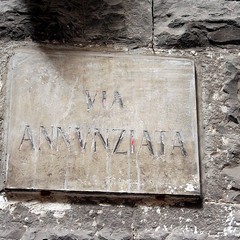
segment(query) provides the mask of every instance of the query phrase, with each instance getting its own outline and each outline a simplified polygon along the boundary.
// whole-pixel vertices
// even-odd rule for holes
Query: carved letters
[[[136,140],[134,137],[135,130],[120,129],[116,128],[106,130],[105,138],[103,134],[98,128],[91,128],[83,129],[77,126],[73,129],[69,128],[69,133],[74,132],[78,139],[80,148],[83,154],[86,150],[88,137],[91,145],[91,151],[96,153],[98,148],[96,139],[98,138],[105,149],[113,154],[135,154],[140,155],[143,148],[147,148],[150,156],[158,157],[165,154],[165,148],[164,139],[165,135],[169,135],[165,130],[156,130],[153,134],[154,140],[148,130],[143,130],[141,134],[139,146],[136,146]],[[36,142],[33,135],[33,130],[30,125],[26,125],[20,143],[19,150],[21,150],[23,145],[26,144],[30,145],[32,150],[41,150],[41,145],[44,144],[44,139],[48,144],[51,150],[59,151],[59,145],[60,137],[63,141],[67,151],[71,151],[71,142],[65,130],[59,126],[55,127],[51,126],[51,138],[44,125],[39,127],[39,143]],[[172,154],[176,148],[180,149],[182,156],[186,156],[187,154],[182,138],[182,134],[178,131],[174,131],[171,133],[172,141],[172,151],[168,154]],[[121,109],[124,106],[122,97],[119,91],[114,91],[112,105],[107,104],[107,91],[102,91],[102,106],[104,110],[108,106],[111,108],[117,104]],[[92,108],[93,108],[98,94],[97,90],[92,98],[89,90],[85,90],[87,107],[88,112]],[[122,151],[119,150],[122,142],[124,139],[129,141],[129,148]],[[114,132],[118,132],[118,135],[115,142],[109,143],[109,135]],[[54,140],[54,132],[56,132],[56,140]],[[159,135],[157,142],[155,135]]]
[[[150,156],[160,157],[161,155],[177,153],[178,148],[178,154],[185,156],[187,155],[187,151],[185,148],[182,134],[178,131],[173,131],[169,132],[165,131],[159,131],[157,130],[151,134],[146,129],[138,136],[142,136],[138,140],[134,138],[135,130],[117,129],[105,129],[105,137],[103,134],[98,128],[90,128],[84,129],[79,127],[69,128],[68,134],[62,127],[55,127],[51,126],[52,136],[50,139],[49,134],[46,130],[45,126],[40,126],[39,131],[39,142],[37,142],[37,136],[35,140],[33,133],[38,133],[37,129],[32,129],[30,125],[26,125],[20,143],[19,148],[20,152],[24,146],[28,145],[31,150],[37,150],[41,151],[41,146],[47,143],[50,149],[54,151],[58,151],[60,138],[62,138],[65,145],[65,151],[71,151],[71,141],[68,135],[75,135],[74,141],[77,140],[82,153],[83,153],[87,150],[87,144],[92,145],[88,149],[94,153],[98,151],[99,146],[97,146],[97,137],[100,141],[102,147],[113,154],[126,154],[124,155],[135,154],[140,155],[143,148],[147,149]],[[129,148],[122,151],[119,150],[121,145],[123,141],[129,141]],[[115,142],[109,142],[109,136],[115,132],[118,132],[118,134]],[[171,138],[172,145],[165,147],[164,138]],[[165,148],[168,148],[171,147],[171,152],[165,152]],[[52,138],[56,134],[56,139]],[[42,134],[44,137],[45,141],[43,141]],[[138,142],[138,145],[135,143]]]
[[[89,111],[92,107],[93,108],[96,98],[98,94],[98,91],[95,91],[94,97],[91,97],[89,90],[85,90],[86,98],[87,108]],[[123,101],[120,93],[118,92],[120,91],[115,91],[113,96],[113,100],[111,105],[110,106],[111,109],[115,104],[117,104],[121,107],[119,108],[123,108]],[[105,108],[107,107],[107,91],[102,91],[102,107]]]

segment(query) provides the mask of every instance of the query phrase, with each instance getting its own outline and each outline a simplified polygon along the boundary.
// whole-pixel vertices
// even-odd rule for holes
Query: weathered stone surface
[[[121,0],[117,1],[101,0],[83,0],[59,1],[55,0],[50,2],[48,0],[36,1],[27,0],[15,1],[14,0],[8,1],[0,1],[0,38],[4,38],[16,40],[23,40],[27,38],[31,38],[36,41],[50,41],[77,43],[91,43],[92,41],[96,43],[106,44],[119,42],[123,44],[144,45],[148,45],[151,40],[152,30],[152,19],[151,6],[150,2],[141,0],[139,1],[125,1]]]
[[[223,90],[226,94],[226,99],[225,101],[227,109],[229,123],[230,122],[237,124],[240,122],[240,99],[239,95],[240,81],[240,63],[239,65],[240,58],[238,57],[233,59],[232,59],[226,63],[224,68],[224,72],[226,76],[226,81]]]
[[[170,0],[164,1],[160,0],[148,1],[113,1],[103,0],[99,1],[93,0],[89,1],[83,0],[60,1],[55,0],[50,3],[46,0],[36,2],[28,0],[24,0],[18,1],[14,0],[8,1],[4,0],[0,2],[0,11],[2,14],[0,18],[0,38],[4,39],[23,40],[27,38],[31,38],[35,41],[45,42],[78,43],[83,44],[90,43],[109,44],[113,43],[130,44],[132,47],[152,45],[152,40],[156,46],[189,48],[190,47],[227,44],[239,44],[240,40],[239,6],[239,1],[214,0],[210,2],[205,0],[201,0],[193,4],[191,0]],[[155,19],[153,24],[152,17]]]
[[[7,157],[7,188],[22,189],[36,189],[115,192],[190,195],[200,195],[199,171],[195,77],[193,63],[190,59],[170,58],[162,58],[155,56],[149,56],[63,51],[47,51],[43,54],[40,50],[24,49],[16,52],[9,66],[8,80],[9,84],[9,119]]]
[[[217,30],[208,34],[208,38],[210,42],[211,41],[217,43],[239,43],[240,41],[240,27],[236,27],[231,25],[228,25],[224,27],[221,27]]]
[[[136,203],[130,198],[127,202],[121,201],[119,197],[111,200],[100,201],[99,196],[92,199],[72,197],[66,200],[51,196],[38,198],[35,194],[31,193],[29,198],[15,197],[7,196],[7,199],[0,195],[0,239],[9,240],[6,234],[18,232],[19,228],[25,239],[34,239],[37,235],[41,240],[53,236],[57,238],[68,237],[98,239],[96,232],[101,231],[103,237],[111,232],[112,222],[115,227],[117,233],[122,233],[115,239],[121,239],[123,231],[134,239],[159,239],[169,236],[192,236],[196,238],[207,234],[205,239],[222,240],[238,240],[240,235],[239,222],[239,190],[233,187],[231,178],[224,173],[224,169],[239,167],[239,126],[237,113],[231,118],[233,107],[238,107],[237,87],[235,83],[231,94],[225,92],[225,88],[238,71],[227,67],[231,63],[238,70],[237,57],[239,53],[239,48],[228,45],[228,49],[212,48],[181,50],[172,49],[168,50],[160,49],[155,52],[161,56],[180,57],[192,57],[195,63],[200,95],[199,97],[200,111],[199,120],[201,124],[200,130],[202,155],[201,161],[203,178],[203,206],[182,204],[175,207],[169,199],[158,201],[149,200],[145,201],[141,200],[141,205]],[[0,47],[1,62],[0,66],[1,108],[6,107],[5,100],[5,85],[6,63],[14,48],[24,45],[32,45],[32,42],[1,42]],[[0,148],[4,143],[4,139],[0,141]],[[5,115],[1,110],[1,120]],[[138,48],[138,52],[145,51]],[[218,7],[222,7],[221,1]],[[230,97],[234,100],[229,101]],[[144,213],[148,210],[148,214]]]
[[[223,174],[227,175],[232,181],[231,186],[232,184],[232,188],[234,188],[240,190],[240,166],[236,166],[238,167],[227,168],[227,167],[223,169]]]
[[[226,151],[234,149],[239,138],[235,137],[231,148],[225,144],[222,137],[235,136],[238,130],[238,125],[228,120],[225,98],[230,96],[222,90],[227,80],[225,62],[233,62],[232,57],[237,55],[238,51],[221,49],[215,50],[202,50],[180,51],[176,50],[157,52],[157,54],[168,56],[182,56],[187,57],[194,56],[197,74],[201,88],[201,105],[203,120],[199,121],[203,123],[202,131],[205,132],[203,136],[205,157],[202,161],[204,177],[203,190],[205,194],[204,201],[210,201],[214,203],[193,208],[183,204],[179,207],[173,207],[171,201],[167,200],[156,202],[152,201],[142,202],[141,207],[129,201],[125,204],[118,199],[102,202],[97,197],[91,200],[72,197],[67,200],[60,198],[55,199],[53,196],[38,198],[34,194],[27,198],[17,197],[13,198],[9,197],[10,203],[0,199],[0,223],[0,233],[13,232],[25,225],[26,231],[23,236],[31,233],[32,239],[37,234],[42,237],[51,235],[60,237],[67,236],[82,236],[78,231],[86,233],[89,239],[100,230],[105,237],[106,232],[111,232],[112,227],[120,232],[127,232],[136,239],[144,239],[148,237],[158,239],[162,236],[166,236],[172,233],[176,234],[175,229],[180,227],[183,232],[179,232],[180,236],[190,230],[194,233],[196,226],[199,235],[201,231],[209,235],[205,239],[237,239],[239,235],[239,228],[234,222],[235,213],[239,211],[237,205],[224,204],[223,201],[234,202],[234,200],[226,197],[232,193],[233,198],[237,199],[238,191],[227,189],[232,180],[226,180],[225,175],[221,174],[222,170],[227,164],[232,163],[229,167],[236,166],[238,156]],[[12,48],[20,43],[11,43],[2,45],[1,52],[4,62],[12,52]],[[1,67],[1,79],[4,80],[5,67],[3,63]],[[50,234],[41,235],[41,230],[48,228]],[[70,228],[74,231],[64,231]],[[164,206],[167,202],[171,206]],[[148,215],[144,214],[148,208]]]
[[[187,232],[181,230],[181,229],[177,229],[175,230],[168,236],[167,236],[166,240],[180,240],[184,239],[189,240],[205,240],[207,236],[208,235],[202,234],[198,234],[191,231]]]
[[[59,229],[54,230],[52,229],[46,228],[45,230],[39,229],[33,229],[29,231],[25,231],[27,232],[22,236],[21,240],[66,240],[97,240],[97,238],[93,236],[93,233],[85,231],[75,230],[74,233],[71,233],[71,231],[66,231]]]
[[[144,240],[149,239],[153,240],[158,239],[221,239],[234,239],[240,234],[239,221],[239,213],[240,209],[236,206],[225,204],[205,204],[202,209],[192,208],[177,208],[166,206],[159,206],[159,202],[153,201],[150,207],[149,203],[143,201],[133,207],[123,203],[111,204],[115,201],[101,201],[96,199],[90,204],[91,200],[77,197],[73,200],[62,196],[60,198],[54,195],[47,197],[34,196],[29,194],[24,197],[11,195],[6,200],[1,206],[0,219],[1,219],[0,234],[0,239],[21,239],[25,240],[60,239],[68,238],[71,239],[92,239],[96,240],[105,239],[140,239]],[[14,237],[10,238],[10,233],[14,234],[15,232],[19,232],[19,238]]]
[[[23,235],[25,231],[25,228],[23,226],[19,226],[19,228],[17,228],[17,225],[15,228],[6,230],[0,233],[0,239],[2,239],[17,240],[22,239]]]
[[[193,3],[191,0],[169,0],[165,1],[159,0],[155,0],[153,13],[154,19],[154,42],[157,46],[190,48],[189,47],[203,46],[219,44],[240,44],[240,21],[239,23],[240,2],[234,1],[217,0],[211,1],[201,0]]]
[[[222,174],[227,184],[225,185],[226,191],[225,200],[234,202],[239,204],[239,193],[240,185],[239,172],[239,168],[240,160],[239,162],[240,150],[239,140],[240,134],[239,126],[240,116],[239,111],[240,107],[239,92],[240,68],[239,61],[239,57],[231,57],[226,59],[226,63],[223,67],[223,72],[225,77],[225,81],[222,88],[223,94],[223,99],[224,105],[221,110],[225,113],[224,126],[221,130],[223,136],[222,138],[224,147],[227,153],[227,160],[223,167]]]

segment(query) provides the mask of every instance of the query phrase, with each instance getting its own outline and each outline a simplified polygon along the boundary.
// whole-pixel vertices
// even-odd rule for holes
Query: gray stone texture
[[[12,0],[2,0],[0,3],[0,38],[16,40],[32,39],[39,42],[82,43],[96,43],[105,44],[118,43],[132,45],[131,47],[153,45],[160,47],[179,47],[184,48],[213,45],[240,44],[240,5],[239,1],[214,0],[210,1],[204,0],[200,0],[196,2],[191,0],[162,0],[146,1],[99,0],[101,1],[93,0],[88,1],[84,0],[59,1],[55,0],[50,1],[44,0],[39,1],[23,0],[18,1]]]
[[[179,239],[199,240],[206,239],[233,239],[238,236],[240,232],[239,225],[240,221],[239,217],[240,211],[240,207],[227,204],[205,203],[202,208],[189,208],[185,207],[179,208],[162,205],[156,200],[150,204],[149,200],[135,201],[134,207],[127,201],[116,199],[109,200],[109,199],[75,197],[51,195],[47,197],[32,195],[17,195],[8,195],[8,201],[1,205],[1,214],[0,239],[20,239],[27,240],[31,239],[35,240],[52,239],[121,239],[168,239],[166,240]]]
[[[175,47],[187,48],[192,47],[213,45],[240,44],[240,1],[212,0],[213,1],[203,0],[196,1],[188,0],[154,0],[154,9],[153,13],[154,19],[154,43],[156,46]]]
[[[195,62],[198,87],[199,121],[199,128],[202,174],[202,203],[185,203],[164,197],[156,199],[152,197],[137,199],[129,196],[125,198],[109,196],[104,198],[97,196],[89,198],[72,194],[68,195],[45,192],[41,195],[32,193],[25,194],[1,193],[0,198],[0,240],[27,239],[133,239],[192,239],[237,240],[240,236],[240,190],[239,168],[240,164],[239,125],[240,118],[239,79],[240,70],[239,61],[239,1],[200,1],[154,1],[152,13],[150,1],[87,1],[85,10],[79,6],[83,1],[62,1],[48,1],[50,6],[46,5],[46,1],[1,1],[0,2],[0,86],[1,90],[0,101],[0,148],[4,148],[3,120],[5,119],[5,84],[8,60],[15,48],[31,45],[42,47],[39,42],[59,43],[57,47],[62,48],[64,43],[73,43],[91,48],[93,43],[95,48],[100,44],[103,51],[110,51],[109,44],[116,45],[112,50],[133,51],[139,53],[152,53],[152,33],[155,53],[160,56],[192,58]],[[83,26],[79,11],[89,15],[89,10],[92,15]],[[109,28],[107,23],[113,18],[117,24]],[[51,7],[51,4],[57,4],[61,8]],[[71,25],[69,31],[65,21]],[[152,22],[152,14],[154,18],[154,26]]]
[[[22,40],[30,38],[36,41],[46,42],[75,43],[89,43],[94,42],[96,43],[107,44],[115,42],[120,42],[124,44],[144,45],[148,45],[151,40],[152,30],[152,21],[151,2],[142,0],[138,1],[108,0],[73,0],[69,1],[65,0],[61,1],[55,0],[51,1],[45,0],[34,1],[28,0],[22,0],[18,1],[12,0],[2,0],[0,3],[0,37],[15,40]]]

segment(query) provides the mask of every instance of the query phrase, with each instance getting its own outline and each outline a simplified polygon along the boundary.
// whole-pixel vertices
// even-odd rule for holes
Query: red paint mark
[[[134,150],[135,140],[133,136],[131,138],[131,154],[134,154]]]
[[[135,143],[135,141],[133,137],[131,139],[131,145],[133,146]]]

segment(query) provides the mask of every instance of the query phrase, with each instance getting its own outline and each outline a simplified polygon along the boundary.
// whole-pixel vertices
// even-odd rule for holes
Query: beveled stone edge
[[[102,51],[97,48],[81,49],[72,47],[68,48],[61,48],[53,46],[53,48],[47,47],[45,46],[40,48],[35,46],[25,46],[23,47],[18,47],[13,50],[13,54],[8,58],[6,73],[3,79],[6,86],[5,92],[5,102],[4,113],[5,117],[4,122],[4,129],[3,156],[1,176],[3,176],[1,180],[0,176],[0,191],[18,191],[37,192],[46,191],[68,193],[90,194],[97,195],[95,194],[108,195],[124,195],[129,196],[134,195],[135,197],[144,195],[149,196],[168,196],[179,197],[177,196],[199,197],[201,198],[202,194],[201,173],[200,156],[200,147],[199,123],[198,114],[199,116],[198,97],[198,87],[196,75],[196,71],[194,59],[186,57],[170,56],[160,56],[151,52],[147,53],[140,53],[111,50],[102,52]],[[182,60],[190,62],[192,65],[193,77],[195,92],[196,121],[197,129],[197,152],[198,158],[196,161],[197,165],[198,179],[198,191],[189,192],[180,194],[164,193],[139,193],[117,192],[95,191],[77,191],[61,189],[59,190],[37,189],[25,188],[21,189],[12,187],[8,187],[6,182],[7,178],[7,169],[8,159],[7,152],[8,134],[5,134],[9,131],[9,127],[10,109],[9,110],[10,101],[11,83],[9,80],[9,72],[8,70],[11,66],[13,57],[18,53],[24,52],[28,53],[35,52],[40,52],[40,53],[44,50],[51,53],[51,55],[55,55],[56,51],[62,54],[64,51],[69,52],[74,56],[79,56],[89,54],[93,56],[103,56],[110,57],[114,55],[116,57],[130,57],[136,56],[142,58],[155,58],[173,60]],[[41,54],[45,54],[44,52]]]

